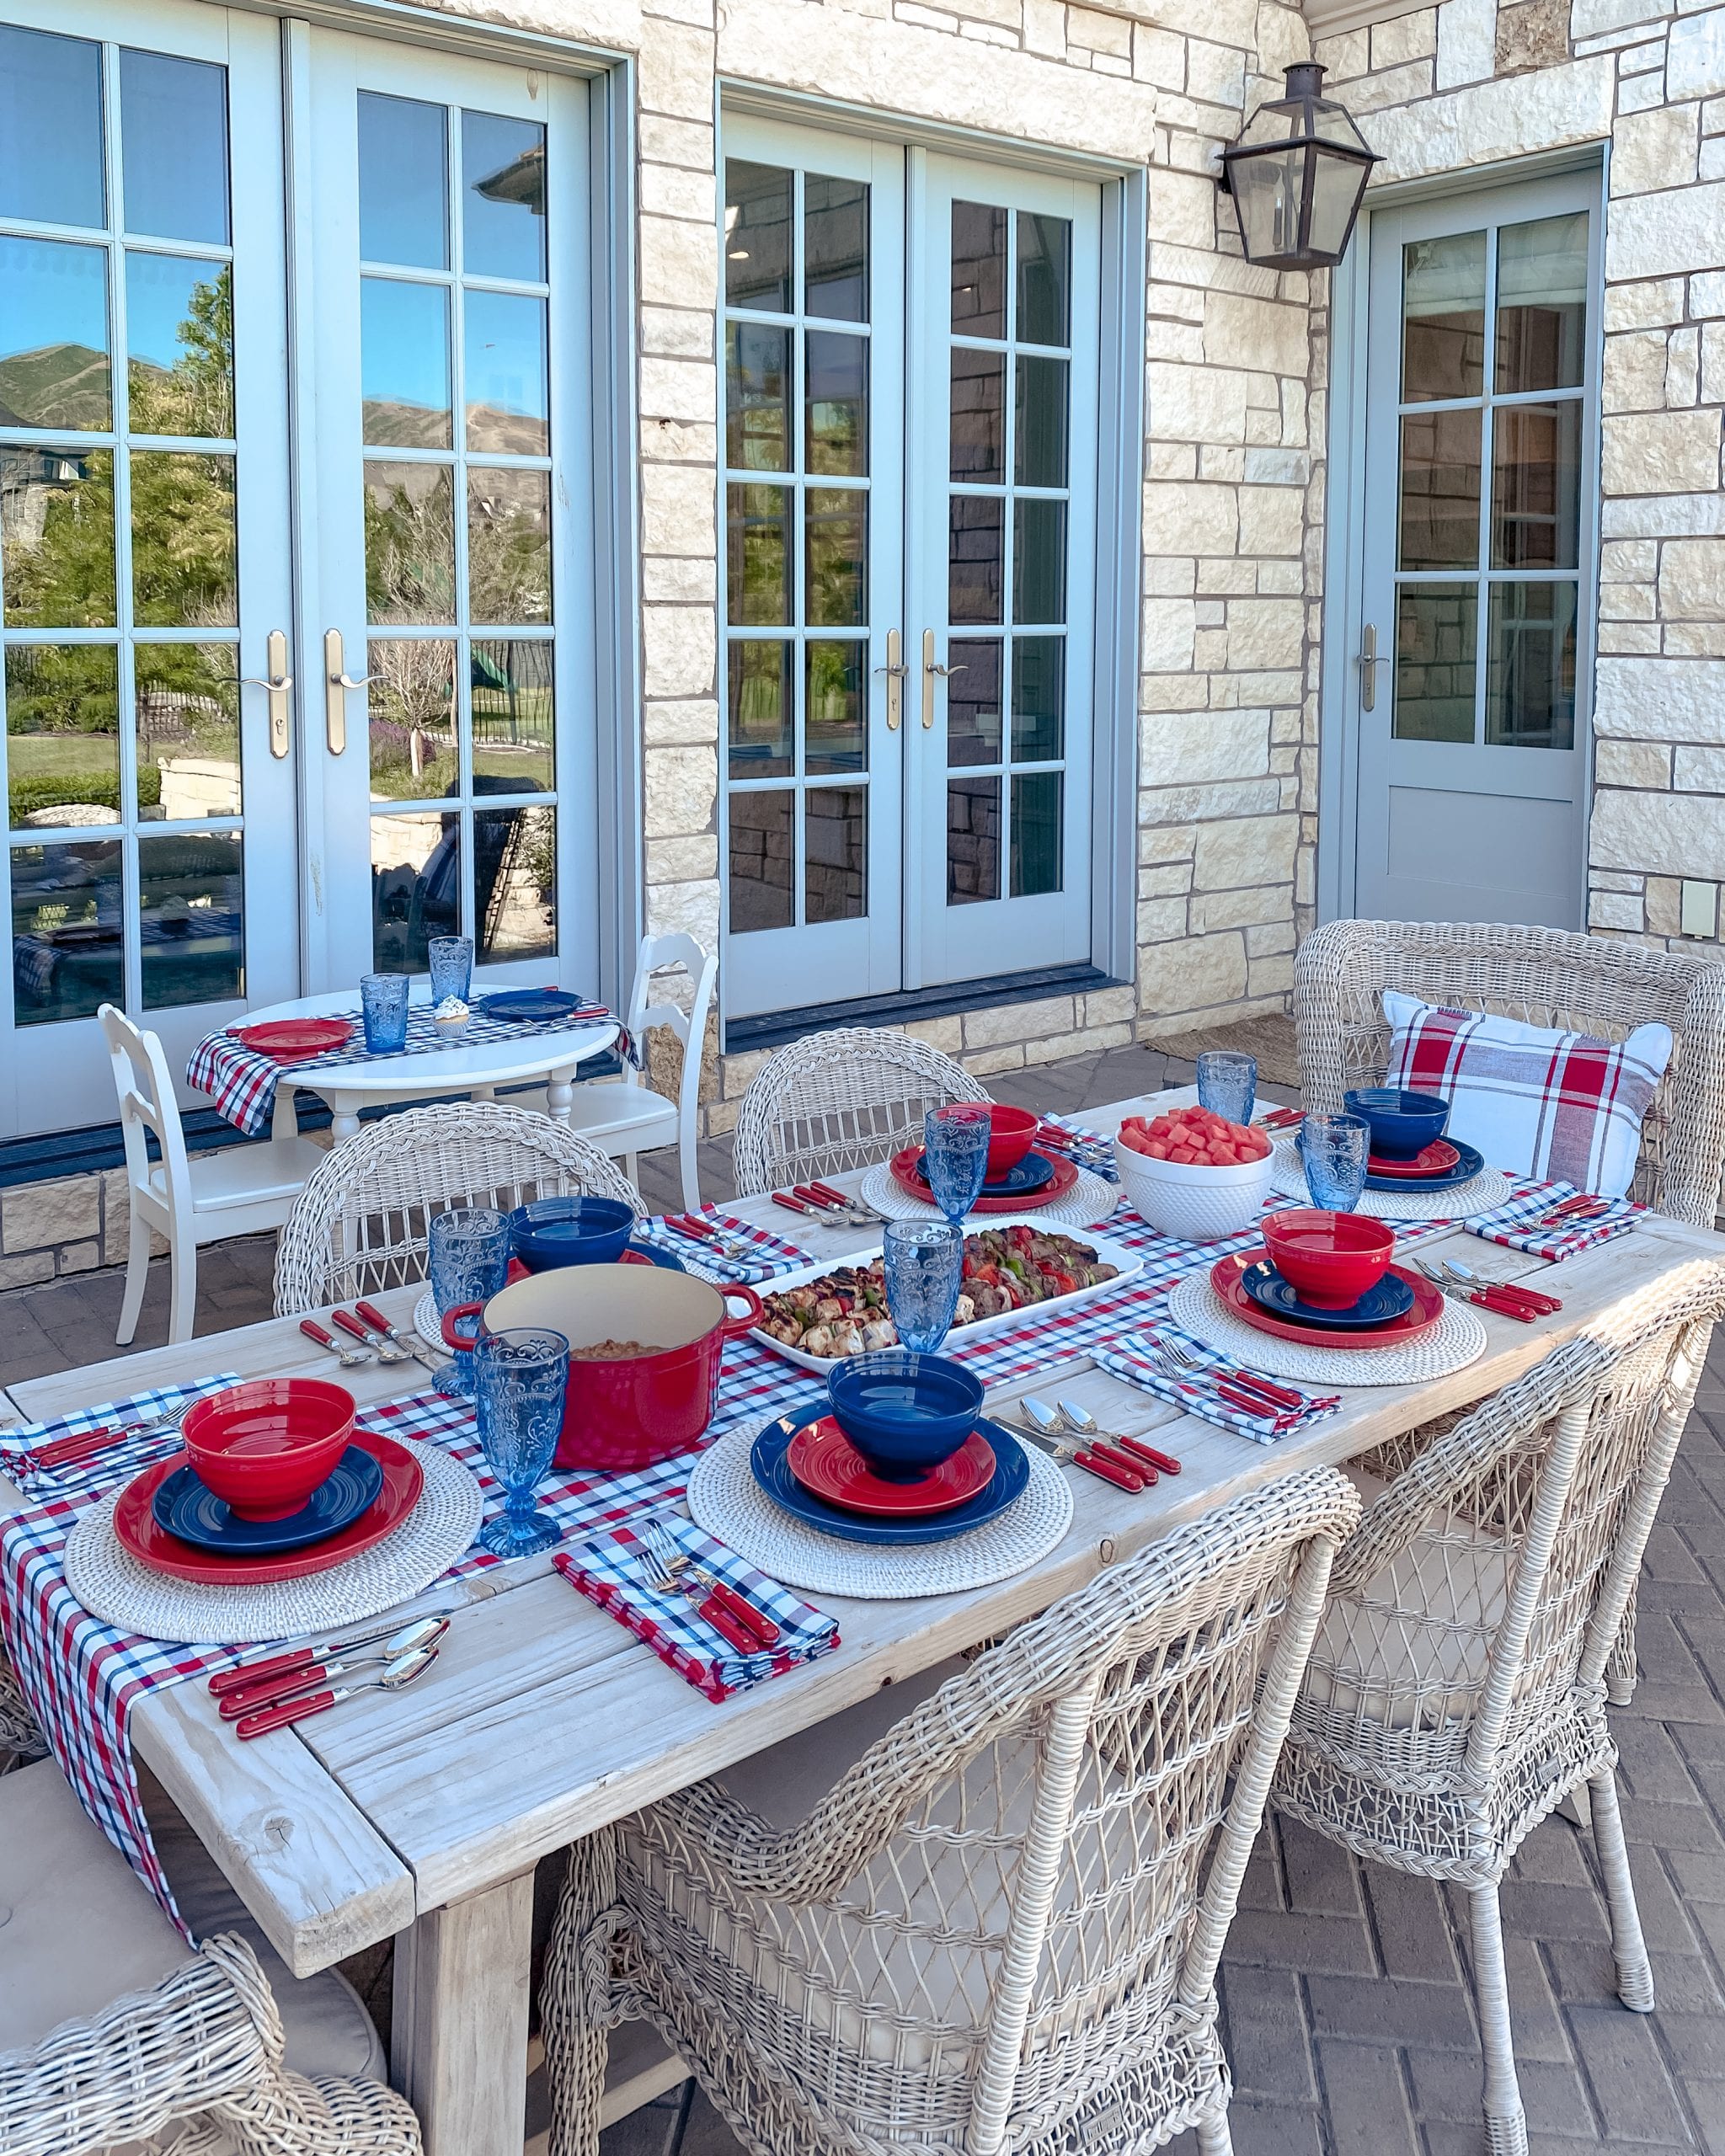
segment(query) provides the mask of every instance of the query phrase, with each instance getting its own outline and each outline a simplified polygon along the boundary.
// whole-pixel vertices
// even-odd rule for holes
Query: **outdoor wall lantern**
[[[1220,186],[1232,197],[1247,260],[1278,270],[1300,270],[1331,266],[1338,262],[1349,243],[1372,163],[1378,162],[1343,105],[1322,95],[1323,66],[1308,61],[1287,67],[1284,97],[1260,104],[1236,143],[1223,151]]]

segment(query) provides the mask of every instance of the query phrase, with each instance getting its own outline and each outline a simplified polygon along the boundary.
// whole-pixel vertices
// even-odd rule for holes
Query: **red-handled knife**
[[[1143,1474],[1135,1467],[1123,1465],[1119,1455],[1106,1455],[1101,1450],[1087,1449],[1072,1455],[1072,1464],[1130,1494],[1141,1494],[1147,1486]]]
[[[1139,1438],[1119,1435],[1114,1441],[1135,1458],[1162,1474],[1173,1476],[1181,1473],[1181,1463],[1178,1459],[1146,1444]]]
[[[754,1632],[747,1629],[714,1594],[709,1593],[696,1605],[696,1614],[733,1647],[740,1653],[752,1655],[763,1652],[763,1644]]]
[[[777,1192],[772,1193],[772,1202],[804,1217],[819,1217],[820,1209],[788,1193]]]
[[[222,1720],[235,1721],[276,1700],[312,1689],[328,1689],[334,1679],[360,1668],[385,1664],[438,1642],[448,1626],[448,1618],[425,1618],[382,1643],[377,1652],[333,1656],[274,1673],[246,1673],[246,1682],[220,1694],[217,1711]]]
[[[233,1724],[237,1737],[247,1742],[329,1710],[359,1691],[370,1689],[398,1689],[412,1683],[435,1662],[437,1649],[434,1645],[398,1657],[376,1675],[340,1687],[279,1699],[249,1714],[243,1716]]]
[[[712,1574],[697,1566],[694,1577],[708,1589],[708,1599],[716,1603],[731,1615],[740,1626],[751,1634],[761,1649],[770,1649],[778,1645],[782,1634],[777,1623],[743,1595]]]

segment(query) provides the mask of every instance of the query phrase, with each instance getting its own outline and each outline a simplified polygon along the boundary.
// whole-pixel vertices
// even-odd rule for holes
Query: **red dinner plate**
[[[1075,1161],[1062,1156],[1050,1155],[1055,1172],[1049,1182],[1035,1190],[1015,1195],[980,1196],[970,1209],[972,1214],[1002,1213],[1020,1214],[1030,1213],[1070,1192],[1077,1182],[1079,1170]],[[889,1163],[894,1182],[920,1202],[935,1210],[928,1185],[920,1178],[916,1170],[924,1149],[918,1145],[902,1150]]]
[[[921,1517],[948,1511],[969,1501],[987,1487],[996,1470],[996,1454],[982,1433],[973,1431],[959,1450],[926,1476],[910,1483],[891,1481],[874,1474],[834,1419],[828,1416],[802,1428],[792,1440],[785,1457],[798,1482],[813,1495],[843,1510],[872,1517]]]
[[[383,1470],[383,1486],[376,1502],[350,1526],[322,1543],[276,1557],[222,1556],[196,1549],[163,1529],[154,1518],[151,1503],[156,1489],[169,1473],[189,1463],[183,1451],[145,1470],[122,1492],[114,1511],[115,1532],[122,1547],[147,1568],[171,1577],[206,1584],[260,1585],[290,1580],[328,1570],[374,1547],[405,1519],[420,1497],[424,1473],[414,1456],[391,1438],[356,1428],[351,1443],[373,1454]]]
[[[1241,1283],[1241,1276],[1249,1266],[1268,1259],[1269,1253],[1262,1246],[1218,1260],[1210,1273],[1210,1283],[1227,1309],[1258,1331],[1302,1343],[1346,1350],[1367,1350],[1407,1344],[1431,1331],[1442,1319],[1445,1299],[1441,1290],[1422,1275],[1391,1264],[1385,1274],[1402,1280],[1414,1291],[1413,1306],[1402,1317],[1358,1331],[1329,1331],[1274,1315],[1253,1301]]]
[[[1456,1146],[1446,1139],[1438,1139],[1413,1158],[1399,1160],[1372,1155],[1368,1158],[1368,1171],[1370,1175],[1416,1179],[1446,1173],[1458,1165],[1461,1157]]]
[[[294,1059],[325,1054],[346,1044],[353,1032],[351,1021],[334,1018],[307,1018],[273,1022],[230,1028],[232,1034],[248,1048],[278,1059]]]

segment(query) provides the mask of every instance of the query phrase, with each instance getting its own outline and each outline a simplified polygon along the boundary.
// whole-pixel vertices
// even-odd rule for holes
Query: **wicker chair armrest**
[[[797,1827],[777,1830],[710,1780],[663,1801],[679,1825],[744,1892],[805,1904],[830,1897],[858,1874],[936,1790],[950,1780],[986,1745],[1118,1661],[1192,1629],[1226,1598],[1232,1580],[1252,1562],[1322,1539],[1339,1546],[1359,1518],[1359,1496],[1335,1470],[1315,1467],[1228,1503],[1175,1542],[1156,1544],[1020,1626],[916,1706],[855,1762]]]

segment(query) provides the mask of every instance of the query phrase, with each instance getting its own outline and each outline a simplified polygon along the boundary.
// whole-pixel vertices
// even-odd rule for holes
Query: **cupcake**
[[[471,1016],[468,1005],[459,997],[451,995],[443,997],[435,1006],[432,1013],[436,1033],[441,1039],[451,1040],[459,1037],[465,1031]]]

